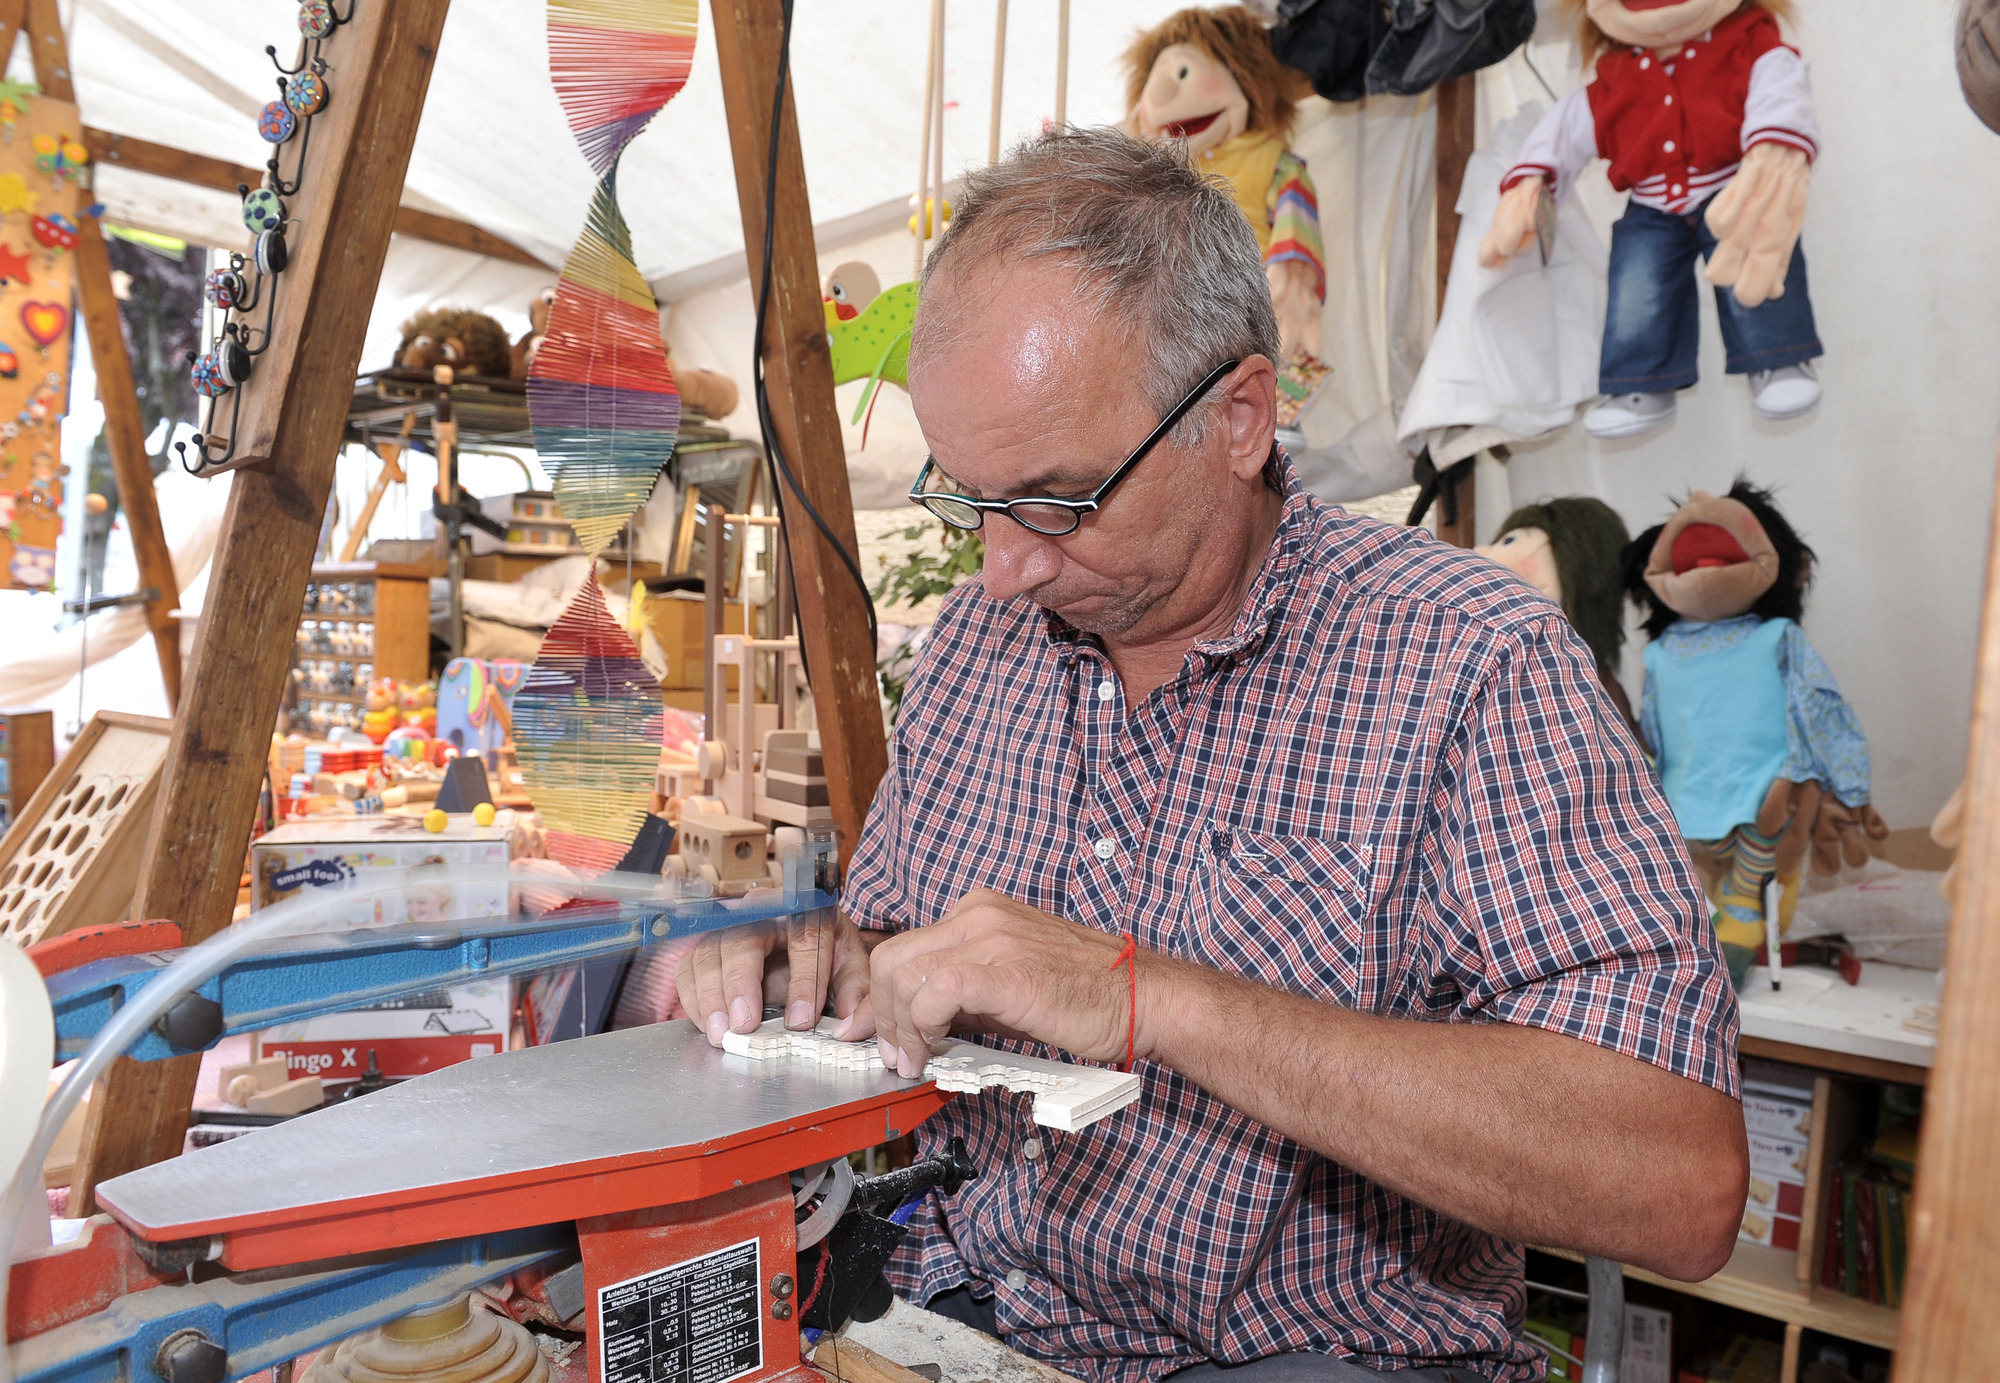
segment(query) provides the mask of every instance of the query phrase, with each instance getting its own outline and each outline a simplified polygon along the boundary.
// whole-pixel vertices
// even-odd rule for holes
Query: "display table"
[[[1834,972],[1816,967],[1795,967],[1782,972],[1782,990],[1773,993],[1766,968],[1755,968],[1740,997],[1743,1053],[1839,1072],[1913,1084],[1926,1084],[1937,1041],[1933,1033],[1907,1027],[1921,1005],[1937,1003],[1939,996],[1936,973],[1877,962],[1864,962],[1859,985],[1849,986]]]

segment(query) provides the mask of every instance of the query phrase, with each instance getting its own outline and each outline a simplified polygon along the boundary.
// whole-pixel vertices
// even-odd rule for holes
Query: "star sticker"
[[[25,286],[31,283],[29,256],[0,243],[0,280],[11,279]]]

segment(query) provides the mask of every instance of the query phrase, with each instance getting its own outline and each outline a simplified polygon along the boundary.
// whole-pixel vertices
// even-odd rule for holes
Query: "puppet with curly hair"
[[[1127,132],[1144,139],[1182,139],[1194,165],[1228,183],[1262,250],[1287,360],[1273,363],[1286,368],[1292,413],[1326,372],[1317,360],[1322,349],[1320,314],[1325,298],[1325,275],[1316,193],[1304,161],[1287,147],[1303,77],[1275,58],[1263,23],[1244,6],[1184,9],[1139,35],[1125,55]]]
[[[1815,407],[1821,392],[1811,362],[1822,353],[1807,292],[1805,257],[1798,243],[1819,133],[1806,66],[1779,31],[1790,0],[1562,0],[1578,16],[1583,62],[1596,61],[1593,81],[1563,99],[1538,123],[1502,184],[1503,193],[1479,258],[1490,269],[1538,242],[1537,224],[1552,221],[1552,198],[1566,195],[1593,158],[1608,158],[1610,184],[1632,198],[1613,232],[1599,388],[1607,397],[1586,417],[1586,431],[1602,437],[1633,436],[1661,427],[1673,418],[1677,391],[1696,383],[1699,321],[1695,260],[1706,259],[1705,277],[1715,290],[1728,374],[1748,374],[1753,410],[1767,420],[1797,416]]]
[[[1866,859],[1864,836],[1881,839],[1888,829],[1870,803],[1870,763],[1866,738],[1830,671],[1798,625],[1816,556],[1776,508],[1770,492],[1740,478],[1723,498],[1697,490],[1667,522],[1643,533],[1626,552],[1627,592],[1646,614],[1645,684],[1639,723],[1670,807],[1715,893],[1715,929],[1739,988],[1765,935],[1763,886],[1774,877],[1792,894],[1809,848],[1819,872],[1837,872],[1841,857]]]

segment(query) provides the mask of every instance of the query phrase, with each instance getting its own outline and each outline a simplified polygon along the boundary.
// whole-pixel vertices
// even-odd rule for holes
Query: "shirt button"
[[[1690,47],[1685,52],[1685,56],[1690,59],[1695,57],[1697,54],[1694,48]]]
[[[1673,185],[1670,190],[1672,195],[1677,196],[1681,195],[1682,191],[1682,187],[1679,185]]]
[[[1100,860],[1109,861],[1116,852],[1115,842],[1107,838],[1100,838],[1094,842],[1093,848],[1096,855]]]
[[[1664,103],[1667,107],[1673,105],[1673,96],[1670,94],[1664,98]]]
[[[1109,701],[1115,696],[1116,690],[1115,684],[1109,680],[1102,680],[1096,688],[1096,695],[1100,701]]]
[[[1640,69],[1643,71],[1651,67],[1651,58],[1642,58],[1639,64]]]
[[[1039,1160],[1043,1152],[1043,1146],[1039,1138],[1031,1137],[1022,1142],[1022,1155],[1026,1160],[1031,1161]]]
[[[1664,142],[1663,148],[1665,152],[1671,153],[1675,147],[1675,141],[1669,140]]]
[[[1005,1276],[1005,1282],[1010,1289],[1018,1292],[1024,1289],[1027,1283],[1027,1274],[1021,1269],[1015,1268],[1009,1270]]]

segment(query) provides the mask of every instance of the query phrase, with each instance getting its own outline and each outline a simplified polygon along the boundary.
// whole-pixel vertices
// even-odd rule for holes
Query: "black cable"
[[[781,523],[785,522],[785,490],[787,486],[854,580],[867,609],[871,661],[879,644],[877,616],[869,588],[858,562],[802,490],[778,442],[770,410],[764,363],[768,346],[765,335],[774,255],[775,204],[782,112],[789,74],[789,47],[794,9],[793,0],[783,0],[781,41],[770,130],[764,201],[765,220],[755,326],[756,351],[753,360],[753,383],[762,440],[769,460],[785,486],[773,485]],[[801,662],[810,683],[811,673],[804,654],[805,639],[800,639]]]

